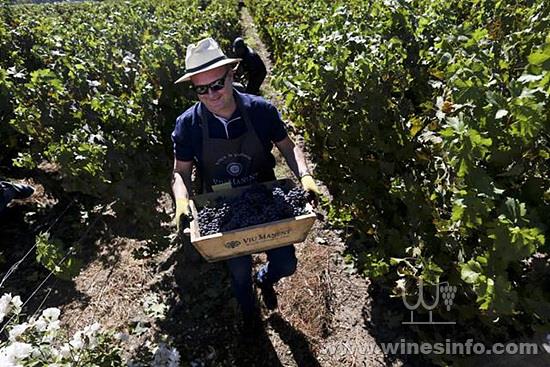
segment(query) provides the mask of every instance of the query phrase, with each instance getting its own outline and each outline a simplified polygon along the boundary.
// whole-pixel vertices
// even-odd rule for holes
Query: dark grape
[[[227,199],[221,198],[202,207],[198,213],[198,219],[200,231],[202,236],[275,221],[301,215],[308,213],[306,208],[307,200],[304,192],[301,188],[297,187],[290,189],[275,185],[271,190],[264,186],[259,184],[252,186],[236,197]]]

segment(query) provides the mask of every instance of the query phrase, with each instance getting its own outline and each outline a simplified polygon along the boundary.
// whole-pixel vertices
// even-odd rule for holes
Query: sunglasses
[[[229,69],[222,77],[208,84],[204,85],[193,85],[192,87],[195,92],[199,95],[202,95],[207,94],[209,89],[213,91],[218,91],[224,88],[225,82],[225,80],[229,72]]]

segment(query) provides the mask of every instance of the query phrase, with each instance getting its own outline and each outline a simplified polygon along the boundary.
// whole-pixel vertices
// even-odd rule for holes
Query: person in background
[[[299,178],[304,190],[314,196],[321,193],[308,169],[302,150],[291,140],[276,108],[264,99],[254,95],[239,92],[233,87],[234,67],[241,59],[227,58],[215,40],[207,38],[188,46],[185,60],[186,72],[176,83],[189,82],[200,100],[177,118],[172,137],[174,145],[174,164],[172,186],[176,207],[175,222],[180,232],[182,223],[189,223],[190,212],[189,199],[192,194],[192,171],[195,164],[201,177],[203,191],[212,191],[215,186],[230,184],[234,187],[275,180],[275,160],[271,152],[273,144],[280,150],[292,172]],[[252,257],[248,255],[226,260],[231,276],[234,293],[243,313],[244,332],[258,332],[261,324],[253,290],[253,280],[259,288],[265,307],[272,310],[277,307],[277,297],[273,287],[277,281],[294,273],[297,265],[294,246],[290,245],[266,251],[268,261],[253,277],[252,272]]]
[[[6,181],[0,181],[0,213],[2,213],[7,206],[10,201],[14,199],[25,199],[29,197],[34,193],[34,189],[29,185],[23,184],[13,183]]]
[[[233,52],[236,57],[242,59],[236,74],[243,74],[247,82],[246,84],[245,93],[259,95],[260,91],[260,87],[264,80],[267,74],[266,66],[258,54],[248,46],[241,37],[237,37],[233,43]]]

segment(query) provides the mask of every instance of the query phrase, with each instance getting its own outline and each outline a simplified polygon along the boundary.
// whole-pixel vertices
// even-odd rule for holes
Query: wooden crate
[[[219,197],[231,198],[239,195],[249,187],[245,186],[195,196],[190,202],[191,211],[194,219],[190,224],[191,242],[200,254],[209,262],[213,262],[244,255],[261,252],[266,250],[304,241],[316,218],[313,208],[307,203],[308,214],[272,222],[265,223],[201,237],[199,232],[197,208],[204,206],[207,202],[215,200]],[[294,181],[288,179],[267,182],[262,184],[270,188],[276,184],[282,184],[285,189],[295,187]]]

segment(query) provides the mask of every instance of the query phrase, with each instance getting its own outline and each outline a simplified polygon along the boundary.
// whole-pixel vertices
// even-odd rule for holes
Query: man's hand
[[[180,199],[176,199],[176,212],[174,220],[178,233],[180,230],[180,225],[182,218],[183,220],[182,216],[188,218],[190,217],[190,214],[189,199],[185,198],[178,198]]]
[[[315,205],[317,202],[317,197],[322,194],[321,193],[320,189],[318,187],[313,178],[310,174],[305,174],[307,175],[302,176],[300,180],[304,191],[305,191],[309,201],[313,203]]]

